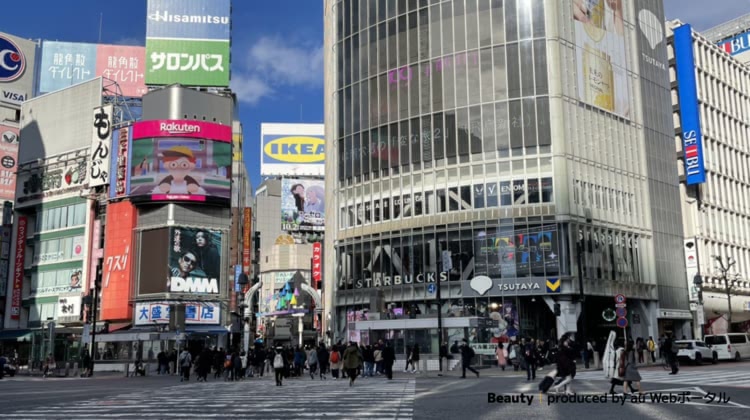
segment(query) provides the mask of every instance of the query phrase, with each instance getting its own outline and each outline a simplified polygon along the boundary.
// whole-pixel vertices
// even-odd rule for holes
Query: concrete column
[[[577,320],[581,313],[581,306],[579,302],[572,302],[569,297],[561,297],[557,300],[547,296],[543,296],[544,300],[551,311],[554,311],[554,304],[559,303],[561,315],[556,317],[557,338],[559,339],[564,334],[568,332],[577,332]]]

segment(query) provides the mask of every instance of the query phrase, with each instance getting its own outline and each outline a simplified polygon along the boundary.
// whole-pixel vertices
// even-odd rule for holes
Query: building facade
[[[627,300],[627,326],[630,337],[689,332],[687,293],[684,278],[677,171],[666,167],[674,164],[673,128],[669,119],[669,85],[661,2],[619,2],[620,9],[611,9],[608,2],[594,2],[587,19],[573,12],[584,5],[579,1],[326,1],[326,114],[327,164],[327,221],[336,237],[326,238],[326,252],[334,262],[326,267],[325,277],[334,281],[326,291],[327,318],[335,339],[371,342],[381,338],[394,339],[398,351],[415,342],[426,352],[437,353],[438,342],[467,338],[479,349],[522,337],[553,338],[585,328],[586,338],[600,340],[620,322],[614,315],[614,295],[622,294]],[[442,315],[443,337],[438,337],[438,310]]]
[[[750,105],[748,98],[750,72],[740,55],[734,55],[714,39],[710,39],[678,21],[667,23],[676,142],[681,157],[678,166],[681,176],[681,193],[687,274],[686,285],[690,290],[690,302],[694,305],[696,334],[725,332],[730,330],[728,296],[731,296],[731,329],[747,331],[750,326],[750,288],[747,275],[750,270],[750,243],[748,239],[750,224],[750,209],[747,202],[749,173],[747,167],[749,152],[744,140],[750,133],[750,127],[745,116]],[[691,182],[691,168],[702,165],[705,174],[703,182]],[[734,264],[724,280],[721,270],[721,263],[727,268],[732,260]],[[700,154],[696,153],[692,140],[697,135],[701,145]]]

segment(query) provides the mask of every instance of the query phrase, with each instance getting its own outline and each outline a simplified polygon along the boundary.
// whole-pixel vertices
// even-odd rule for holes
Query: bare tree
[[[736,288],[740,281],[740,276],[738,273],[728,274],[732,267],[736,264],[736,260],[732,257],[728,257],[726,261],[720,256],[713,256],[719,265],[719,270],[721,273],[720,277],[723,282],[724,292],[726,293],[728,302],[728,332],[731,332],[732,328],[732,307],[731,302],[732,290]]]

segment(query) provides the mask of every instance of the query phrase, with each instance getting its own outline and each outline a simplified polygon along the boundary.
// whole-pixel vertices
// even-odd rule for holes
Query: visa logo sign
[[[723,42],[719,44],[719,47],[729,54],[734,55],[738,54],[750,49],[750,32],[746,32],[746,33],[739,35],[736,37]]]
[[[324,139],[314,137],[298,136],[291,136],[274,139],[265,144],[263,150],[265,155],[276,161],[288,163],[310,163],[323,162],[325,159],[325,143]]]
[[[3,102],[15,104],[20,104],[28,99],[28,94],[12,91],[6,90],[2,90],[2,96],[0,99]]]

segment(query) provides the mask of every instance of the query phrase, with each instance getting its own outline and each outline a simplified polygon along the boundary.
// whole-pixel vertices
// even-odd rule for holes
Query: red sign
[[[0,201],[7,200],[12,202],[15,198],[16,176],[17,169],[18,149],[18,143],[19,129],[8,125],[0,124],[0,158]]]
[[[133,97],[140,97],[145,94],[148,90],[145,85],[144,75],[146,66],[145,51],[145,47],[135,46],[111,45],[97,45],[96,64],[96,75],[100,75],[117,83],[121,90],[122,96]],[[107,86],[107,80],[103,83]]]
[[[322,243],[318,242],[313,243],[312,268],[312,278],[315,282],[316,289],[318,288],[318,284],[322,279]]]
[[[615,299],[615,303],[625,303],[626,301],[626,297],[622,294],[618,294],[613,298]]]
[[[107,223],[105,229],[105,241],[102,276],[101,320],[128,320],[132,317],[131,288],[133,279],[132,260],[135,253],[132,240],[133,230],[136,226],[136,208],[128,201],[110,203],[107,207]]]
[[[28,221],[26,216],[19,216],[17,222],[17,233],[15,258],[13,266],[14,267],[13,284],[11,306],[11,314],[10,319],[15,320],[20,320],[21,298],[24,274],[25,251],[27,232],[27,225]]]
[[[133,139],[171,137],[190,138],[207,139],[230,143],[232,140],[232,130],[231,126],[202,121],[190,120],[151,120],[138,122],[133,125]]]
[[[616,325],[621,328],[625,328],[628,326],[628,322],[626,318],[623,318],[621,317],[616,320]]]
[[[251,249],[252,243],[251,239],[252,219],[252,208],[244,208],[243,219],[243,243],[242,266],[243,272],[248,273],[250,269],[251,263]]]

